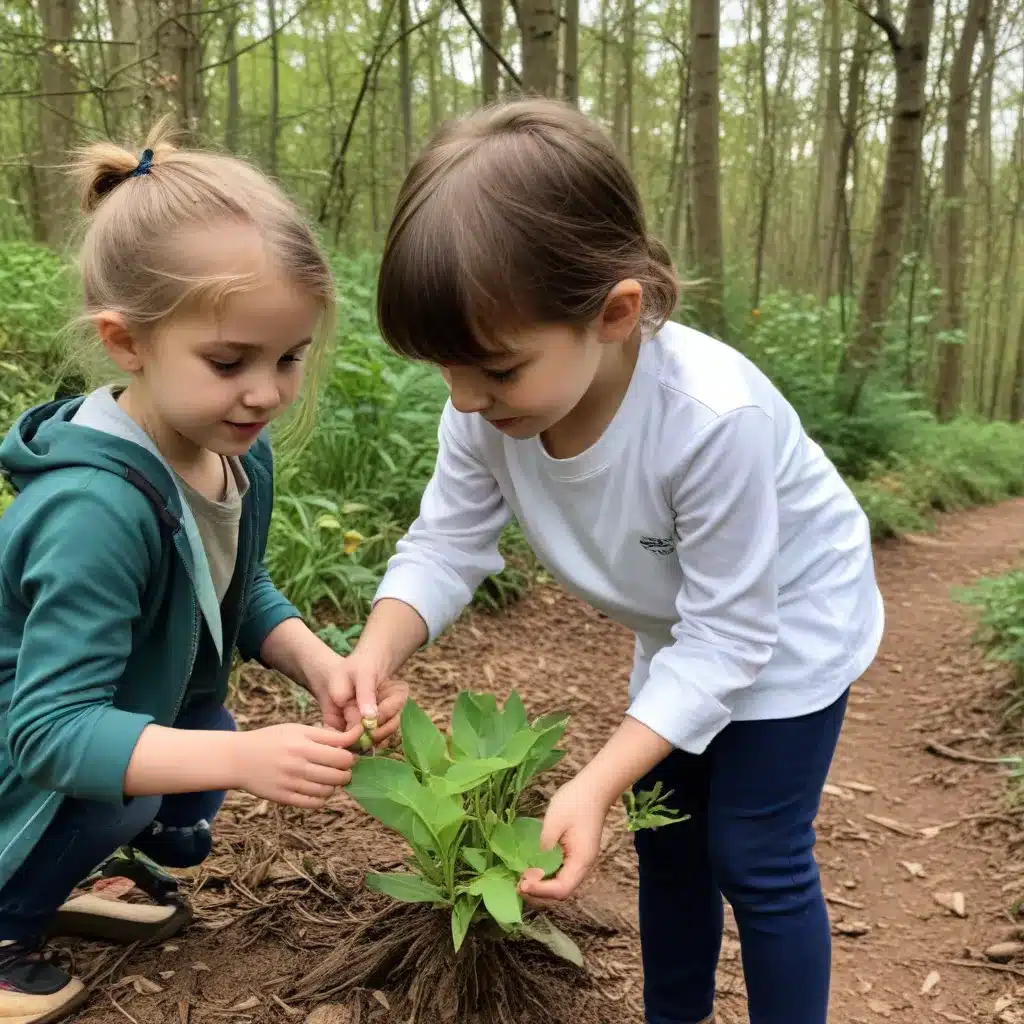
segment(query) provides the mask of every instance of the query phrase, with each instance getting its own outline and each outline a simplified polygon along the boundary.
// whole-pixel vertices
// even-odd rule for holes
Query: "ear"
[[[601,342],[623,343],[632,336],[639,323],[642,306],[643,292],[642,284],[633,279],[626,279],[616,284],[607,297],[597,320],[599,334]]]
[[[125,373],[138,373],[142,368],[142,359],[138,344],[129,331],[121,314],[113,311],[104,311],[94,315],[93,322],[102,343],[107,353],[116,366]]]

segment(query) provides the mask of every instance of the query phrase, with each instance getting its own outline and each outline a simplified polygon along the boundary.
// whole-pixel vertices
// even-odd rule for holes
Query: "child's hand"
[[[311,809],[322,807],[337,787],[347,785],[351,780],[351,770],[355,757],[347,748],[357,742],[361,727],[344,732],[295,724],[282,724],[236,734],[235,788],[242,789],[258,797],[289,805]]]
[[[382,678],[373,665],[353,655],[346,658],[340,658],[331,675],[322,698],[328,706],[323,708],[325,721],[341,717],[346,733],[361,725],[363,719],[376,719],[377,725],[372,734],[374,743],[380,743],[398,730],[401,712],[408,698],[408,686],[400,680],[392,678]]]
[[[588,875],[599,855],[603,826],[609,807],[602,794],[594,791],[582,774],[561,787],[550,801],[544,820],[540,838],[541,849],[551,849],[557,844],[561,845],[564,855],[563,864],[554,877],[545,880],[541,869],[531,868],[526,871],[521,879],[519,888],[524,897],[542,900],[563,900],[570,896]]]

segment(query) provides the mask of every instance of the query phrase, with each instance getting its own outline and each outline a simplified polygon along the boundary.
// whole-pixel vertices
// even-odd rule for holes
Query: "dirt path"
[[[878,661],[856,690],[819,821],[819,855],[836,933],[832,1020],[845,1024],[888,1020],[905,1024],[997,1021],[1024,1024],[1024,974],[987,967],[980,954],[1012,927],[1008,909],[1024,892],[1024,854],[1011,853],[1024,819],[1008,813],[999,766],[931,754],[925,745],[937,742],[962,754],[989,759],[1013,751],[1012,739],[995,738],[1007,673],[984,665],[970,646],[970,615],[950,599],[950,588],[1020,563],[1024,544],[1024,500],[949,518],[935,536],[881,547],[876,556],[888,614],[887,636]],[[217,825],[217,855],[192,880],[201,920],[185,937],[156,952],[82,949],[77,960],[101,989],[91,1008],[77,1019],[92,1022],[302,1021],[307,1008],[278,1001],[295,978],[327,954],[357,915],[360,871],[397,865],[402,851],[341,794],[328,814],[303,815],[234,795]],[[622,714],[632,642],[626,633],[557,590],[541,589],[503,618],[480,616],[462,622],[435,647],[419,656],[407,674],[417,701],[444,717],[458,689],[519,690],[531,712],[567,708],[573,716],[566,744],[572,754],[552,773],[551,788],[595,751]],[[597,928],[584,945],[592,988],[579,994],[579,1024],[642,1021],[635,913],[635,867],[629,842],[617,817],[608,824],[603,862],[581,901]],[[246,726],[308,713],[270,677],[252,675],[235,707]],[[723,951],[720,1014],[724,1024],[746,1021],[737,946],[731,934]],[[935,893],[962,893],[964,918],[937,903]],[[390,1020],[383,997],[361,1023]],[[320,1024],[349,1024],[346,1012]]]

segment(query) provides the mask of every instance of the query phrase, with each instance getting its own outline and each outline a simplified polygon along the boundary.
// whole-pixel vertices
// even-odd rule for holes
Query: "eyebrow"
[[[208,342],[213,347],[218,346],[222,348],[238,351],[244,351],[249,349],[262,347],[263,343],[257,342],[234,341],[215,339]],[[288,347],[289,351],[311,345],[313,342],[313,337],[308,337]]]

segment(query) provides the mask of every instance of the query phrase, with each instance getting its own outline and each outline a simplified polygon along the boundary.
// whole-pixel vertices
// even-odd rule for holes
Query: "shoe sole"
[[[1,1024],[55,1024],[66,1019],[80,1009],[88,1000],[91,994],[88,988],[83,988],[63,1004],[41,1016],[32,1014],[0,1018]]]
[[[138,943],[149,946],[176,936],[195,919],[191,908],[186,904],[176,904],[174,914],[159,922],[134,919],[129,915],[113,916],[102,913],[62,909],[55,916],[46,929],[46,937],[73,937],[127,944]],[[123,912],[133,906],[129,904],[119,908]],[[102,901],[97,900],[90,906],[94,907]]]

